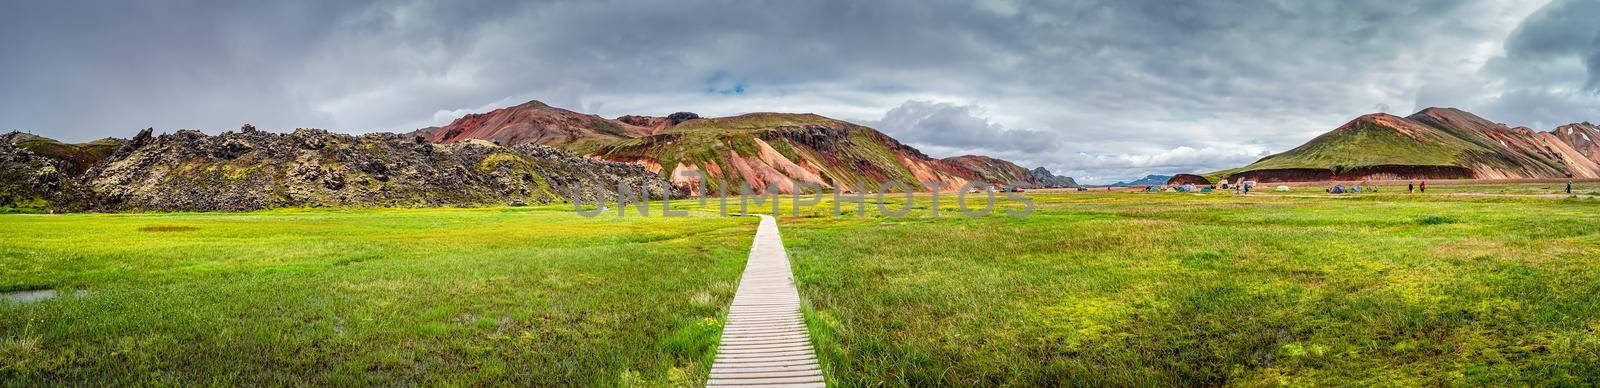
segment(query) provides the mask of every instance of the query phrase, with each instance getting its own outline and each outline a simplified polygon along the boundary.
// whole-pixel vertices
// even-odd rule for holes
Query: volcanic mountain
[[[1053,188],[1076,187],[1076,183],[1069,177],[1061,177],[1055,176],[1042,167],[1029,170],[1009,161],[980,155],[963,155],[941,159],[945,163],[970,170],[983,181],[1000,183],[1007,182],[1016,182],[1018,187],[1029,188]]]
[[[1121,181],[1108,185],[1114,187],[1140,186],[1159,185],[1165,184],[1174,176],[1160,175],[1148,175],[1145,177],[1131,181]]]
[[[436,143],[446,144],[471,139],[481,139],[508,146],[527,144],[547,145],[571,149],[590,148],[597,144],[648,135],[657,131],[662,124],[634,121],[639,125],[578,113],[568,110],[549,106],[539,101],[531,101],[520,105],[498,109],[482,114],[468,114],[443,127],[425,128],[414,133]]]
[[[286,134],[262,132],[251,126],[213,136],[187,129],[159,136],[147,129],[130,140],[108,139],[80,144],[69,144],[22,132],[0,133],[0,212],[8,208],[63,210],[244,210],[291,206],[430,206],[544,203],[600,195],[614,197],[620,183],[654,198],[701,193],[738,193],[744,186],[756,193],[797,193],[809,187],[847,191],[877,191],[881,183],[921,192],[927,184],[942,183],[951,191],[971,181],[1026,187],[1060,187],[1073,182],[1040,169],[1033,172],[1004,160],[970,155],[937,160],[874,129],[812,114],[756,113],[720,118],[703,118],[685,111],[664,117],[626,116],[613,120],[533,102],[462,117],[449,124],[403,134],[378,133],[355,136],[302,128]],[[688,171],[702,171],[704,181],[683,175]]]
[[[1057,176],[1053,174],[1048,170],[1043,167],[1037,167],[1030,171],[1030,175],[1036,180],[1042,183],[1043,187],[1050,188],[1077,188],[1080,186],[1072,177],[1064,176]]]
[[[1492,179],[1600,177],[1600,147],[1592,140],[1600,135],[1594,126],[1586,123],[1565,125],[1552,132],[1539,132],[1524,127],[1512,128],[1454,108],[1428,108],[1404,118],[1381,113],[1361,116],[1294,149],[1266,157],[1245,167],[1206,174],[1211,180],[1254,180],[1264,182],[1378,179]]]
[[[683,111],[666,117],[624,116],[612,121],[534,102],[464,117],[444,127],[417,131],[432,141],[445,143],[467,139],[485,139],[509,146],[528,143],[556,146],[600,159],[635,163],[671,179],[680,190],[699,195],[702,188],[711,193],[736,193],[743,186],[756,193],[804,191],[806,186],[847,191],[876,191],[879,184],[897,183],[922,191],[925,184],[944,183],[950,191],[970,181],[1026,187],[1059,187],[1060,179],[1041,179],[1013,162],[972,155],[938,160],[871,128],[813,114],[755,113],[720,118],[704,118]],[[696,170],[705,176],[704,182],[683,173]]]

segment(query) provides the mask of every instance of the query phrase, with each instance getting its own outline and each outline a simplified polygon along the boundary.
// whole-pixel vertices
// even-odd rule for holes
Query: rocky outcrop
[[[133,210],[233,211],[302,206],[461,206],[548,203],[576,198],[614,197],[620,183],[656,199],[676,194],[669,183],[638,165],[595,160],[550,147],[528,144],[508,148],[479,140],[436,145],[421,137],[383,133],[355,136],[302,128],[288,134],[261,132],[248,125],[240,131],[211,136],[188,130],[156,136],[148,128],[79,176],[47,173],[53,162],[32,156],[7,148],[3,169],[31,175],[31,197],[57,197],[49,207],[70,210],[126,211]],[[7,203],[20,204],[25,195],[8,195]]]
[[[72,175],[78,175],[105,158],[123,145],[125,141],[120,139],[107,138],[79,144],[69,144],[33,134],[13,132],[5,137],[4,141],[18,148],[26,149],[36,155],[61,162],[62,172]]]
[[[647,134],[655,134],[686,121],[700,118],[700,116],[691,112],[678,112],[664,117],[644,116],[626,115],[620,117],[616,120],[624,124],[640,127],[648,128]]]
[[[1048,170],[1043,167],[1038,167],[1028,172],[1033,179],[1042,183],[1047,188],[1075,188],[1080,187],[1073,178],[1065,176],[1055,176]]]
[[[67,211],[83,210],[89,206],[82,186],[70,172],[76,169],[74,160],[57,158],[38,153],[18,144],[33,139],[34,135],[12,132],[0,136],[0,208],[57,209]]]
[[[625,124],[644,128],[648,128],[646,134],[654,134],[671,127],[677,124],[664,117],[626,115],[617,118],[617,121]]]

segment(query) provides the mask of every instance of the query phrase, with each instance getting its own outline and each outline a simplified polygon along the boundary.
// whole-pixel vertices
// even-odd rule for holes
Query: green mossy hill
[[[1379,178],[1384,179],[1440,178],[1540,178],[1563,177],[1595,170],[1593,161],[1580,154],[1563,155],[1561,140],[1521,128],[1513,129],[1460,110],[1445,108],[1428,108],[1405,118],[1379,113],[1359,117],[1294,149],[1266,157],[1247,166],[1204,174],[1209,179],[1256,179],[1270,181]]]
[[[1475,148],[1473,144],[1429,128],[1405,128],[1416,132],[1412,135],[1404,134],[1398,129],[1379,121],[1363,117],[1286,152],[1270,156],[1250,165],[1249,169],[1312,168],[1349,168],[1391,165],[1438,166],[1457,166],[1462,155]]]

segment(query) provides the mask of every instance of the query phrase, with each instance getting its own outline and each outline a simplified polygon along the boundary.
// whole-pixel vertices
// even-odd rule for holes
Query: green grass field
[[[651,385],[688,384],[704,379],[727,304],[737,283],[755,224],[746,219],[582,218],[565,209],[357,210],[274,211],[238,214],[0,215],[0,290],[50,289],[87,290],[88,297],[66,297],[23,306],[0,306],[0,381],[25,385],[46,380],[64,382],[256,385],[299,384],[329,385],[464,384],[505,381],[525,386],[584,380],[605,386],[635,381]]]
[[[1052,385],[1066,380],[1085,385],[1474,385],[1494,383],[1593,385],[1600,379],[1600,227],[1600,200],[1407,196],[1393,193],[1335,198],[1241,197],[1225,194],[1083,194],[1034,197],[1040,209],[1028,218],[853,220],[815,218],[786,220],[787,239],[825,366],[834,382],[856,385]]]
[[[831,217],[832,202],[818,205],[779,220],[806,306],[807,319],[829,382],[840,386],[1015,385],[1353,385],[1600,384],[1600,199],[1405,195],[1388,189],[1383,193],[1326,198],[1149,193],[1029,194],[1037,208],[1030,217],[960,218],[947,195],[939,217],[930,217],[924,195],[909,217]],[[754,218],[695,215],[688,218],[581,218],[561,208],[403,210],[291,210],[234,214],[0,215],[0,288],[83,290],[89,295],[0,307],[0,379],[7,382],[220,383],[474,383],[696,385],[703,380],[756,223]],[[1488,187],[1521,194],[1544,189]]]

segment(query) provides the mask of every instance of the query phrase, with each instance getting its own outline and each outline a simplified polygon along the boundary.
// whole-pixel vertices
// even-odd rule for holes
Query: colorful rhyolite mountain
[[[1600,177],[1600,130],[1588,123],[1568,124],[1546,133],[1522,127],[1512,128],[1454,108],[1428,108],[1404,118],[1381,113],[1361,116],[1294,149],[1267,157],[1244,167],[1205,174],[1210,180],[1251,180],[1265,182],[1382,179],[1495,179]]]
[[[611,120],[594,115],[587,115],[549,106],[539,101],[530,102],[481,114],[468,114],[443,127],[422,129],[417,132],[435,143],[452,143],[472,139],[485,140],[507,146],[526,144],[536,144],[567,148],[582,148],[597,144],[648,135],[659,129]]]
[[[813,114],[755,113],[719,118],[702,118],[692,113],[677,113],[666,117],[624,116],[614,120],[582,114],[533,101],[517,106],[463,117],[445,127],[422,129],[416,133],[440,144],[470,139],[490,140],[502,145],[538,144],[558,147],[599,159],[636,163],[671,180],[681,190],[690,194],[738,193],[747,187],[752,193],[791,193],[821,189],[847,191],[877,191],[880,185],[896,185],[924,192],[927,185],[944,185],[950,191],[970,182],[1027,187],[1067,187],[1071,179],[1037,174],[1008,161],[973,155],[936,159],[871,128]]]
[[[378,133],[355,136],[305,128],[286,134],[258,131],[251,126],[213,136],[188,129],[158,136],[149,128],[130,140],[108,139],[73,145],[21,132],[0,134],[0,213],[14,209],[65,211],[182,210],[246,210],[290,206],[435,206],[543,203],[600,196],[615,197],[623,188],[655,198],[688,194],[739,193],[742,187],[756,193],[793,193],[804,190],[876,191],[881,183],[918,192],[940,184],[949,192],[971,181],[1027,187],[1065,187],[1073,182],[1040,169],[1031,172],[1007,161],[978,156],[935,159],[870,128],[811,114],[758,113],[709,119],[682,112],[663,117],[625,116],[612,120],[534,102],[463,117],[446,126],[423,129],[407,134]],[[700,171],[704,180],[685,176],[687,171]]]

